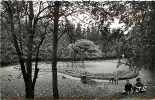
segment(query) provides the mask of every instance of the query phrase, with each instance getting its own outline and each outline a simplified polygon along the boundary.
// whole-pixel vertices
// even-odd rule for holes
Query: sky
[[[72,23],[76,25],[78,23],[80,23],[82,28],[86,28],[93,24],[94,22],[95,24],[95,20],[91,17],[89,13],[86,12],[82,14],[80,13],[76,13],[72,15],[67,17]]]
[[[85,13],[82,14],[78,13],[71,16],[66,17],[74,24],[75,24],[75,27],[77,23],[80,23],[82,28],[86,28],[93,24],[94,22],[95,24],[95,20],[88,14],[90,13],[83,14]],[[124,31],[124,34],[128,34],[129,30],[130,32],[134,26],[135,25],[133,25],[126,30],[125,29],[126,26],[125,23],[120,23],[118,18],[114,18],[114,19],[111,23],[109,27],[110,29],[111,30],[116,29],[120,29]]]

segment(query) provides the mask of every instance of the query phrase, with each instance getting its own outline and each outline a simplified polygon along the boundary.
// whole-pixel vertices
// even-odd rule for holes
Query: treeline
[[[102,58],[117,58],[119,51],[120,48],[122,48],[122,44],[123,40],[125,37],[125,36],[121,30],[113,30],[112,33],[108,27],[104,27],[102,30],[95,26],[87,27],[86,29],[82,29],[82,28],[79,22],[76,28],[71,22],[67,20],[65,24],[65,29],[64,31],[64,27],[60,27],[60,33],[58,34],[63,34],[63,35],[60,39],[58,45],[58,55],[62,56],[60,57],[66,59],[66,56],[65,51],[67,47],[70,43],[74,43],[76,41],[81,39],[85,39],[93,41],[99,48],[102,52]],[[9,36],[9,34],[3,24],[2,27],[1,46],[1,65],[4,66],[9,64],[13,64],[19,61],[18,60],[17,54],[14,47],[13,46],[12,41]],[[52,33],[51,28],[49,28],[47,29],[48,33],[45,35],[47,35],[41,47],[40,48],[40,52],[39,56],[38,56],[40,60],[45,61],[51,59],[52,55],[52,48],[51,31]],[[40,24],[40,30],[38,30],[37,29],[38,33],[44,31],[39,31],[44,28],[43,27],[41,23]],[[35,54],[34,52],[32,57],[33,59],[35,58]],[[36,41],[38,39],[39,41],[40,37],[36,37]],[[25,46],[24,48],[23,46],[23,52],[25,52],[24,49],[26,50]],[[86,58],[89,59],[94,59],[92,58]],[[120,45],[121,47],[119,47]]]

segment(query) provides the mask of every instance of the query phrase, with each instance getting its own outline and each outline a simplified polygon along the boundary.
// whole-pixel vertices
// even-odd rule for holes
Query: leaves
[[[100,57],[102,56],[102,54],[97,45],[95,45],[92,41],[88,40],[87,40],[81,39],[83,40],[78,40],[74,43],[68,45],[68,48],[70,52],[70,54],[69,54],[71,57],[75,55],[74,54],[78,56],[76,56],[77,58],[80,57],[78,58],[82,57],[83,58]]]

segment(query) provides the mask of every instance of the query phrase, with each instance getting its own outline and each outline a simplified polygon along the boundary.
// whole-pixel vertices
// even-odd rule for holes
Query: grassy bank
[[[60,100],[80,100],[78,99],[86,100],[90,100],[94,99],[105,100],[129,100],[142,100],[140,99],[148,100],[151,98],[155,98],[155,94],[154,93],[155,87],[148,87],[148,89],[146,93],[145,94],[137,95],[132,95],[126,96],[121,94],[124,88],[125,82],[126,81],[119,81],[119,84],[117,85],[111,84],[107,82],[96,82],[84,84],[79,80],[76,80],[68,78],[63,78],[63,76],[58,74],[58,85],[60,97]],[[20,73],[20,71],[8,68],[1,70],[2,72],[1,79],[2,81],[0,85],[2,86],[1,90],[2,98],[5,100],[20,100],[24,99],[24,93],[25,95],[24,89],[24,85],[22,77],[20,78],[15,77],[18,76]],[[52,74],[51,72],[41,71],[39,74],[36,85],[35,90],[35,96],[36,100],[43,100],[41,99],[47,100],[51,100],[52,98]]]

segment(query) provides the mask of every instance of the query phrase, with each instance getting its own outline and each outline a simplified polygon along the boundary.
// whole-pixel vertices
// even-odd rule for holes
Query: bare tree
[[[39,70],[38,65],[38,59],[40,48],[45,38],[46,29],[45,28],[45,33],[42,34],[39,42],[36,44],[34,40],[35,37],[34,37],[36,29],[36,27],[37,23],[40,18],[39,15],[37,16],[34,15],[34,10],[33,1],[26,1],[28,2],[20,1],[21,2],[16,1],[12,2],[13,1],[4,1],[2,3],[6,12],[8,16],[7,17],[8,22],[9,20],[10,29],[11,37],[12,35],[13,44],[16,50],[18,57],[22,73],[25,85],[25,88],[26,98],[34,98],[34,91],[35,85],[38,75]],[[22,12],[19,8],[20,3],[23,5],[22,8],[26,14],[25,15],[25,20],[26,18],[25,25],[27,26],[25,30],[26,30],[26,36],[25,40],[22,40],[23,35],[21,34],[23,30],[19,26],[18,32],[22,35],[18,36],[17,32],[16,34],[16,29],[15,27],[16,23],[16,19],[15,15],[17,14],[18,25],[21,26],[20,20],[21,21],[20,13]],[[34,51],[36,53],[34,58],[35,60],[35,66],[34,74],[31,72],[33,71],[32,68],[33,67],[32,64]],[[18,8],[17,12],[16,12],[15,8]],[[23,42],[25,42],[25,45],[23,45]],[[40,12],[38,14],[42,12],[40,10]],[[22,49],[26,49],[25,51]],[[36,47],[35,49],[33,48]]]
[[[54,19],[54,25],[53,40],[53,50],[52,57],[53,55],[52,62],[52,73],[53,77],[52,75],[53,79],[53,97],[55,98],[59,98],[58,88],[58,84],[57,81],[58,83],[57,78],[57,51],[58,37],[58,29],[59,25],[58,24],[59,18],[59,14],[60,2],[59,1],[55,1],[54,4],[54,15],[53,13],[54,17],[53,15]]]

